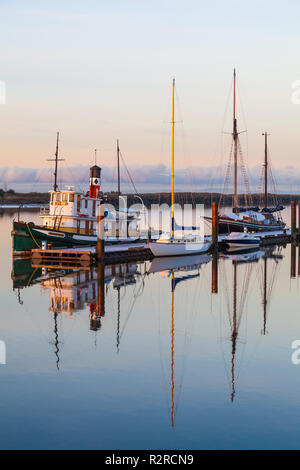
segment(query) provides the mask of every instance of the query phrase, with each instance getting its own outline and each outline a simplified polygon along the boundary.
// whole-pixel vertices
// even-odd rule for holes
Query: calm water
[[[291,246],[258,251],[250,256],[220,257],[218,265],[218,285],[212,285],[212,263],[208,255],[183,260],[124,265],[83,272],[55,270],[47,273],[24,262],[12,263],[10,234],[12,215],[5,215],[0,218],[2,255],[1,284],[0,339],[6,343],[6,365],[0,365],[0,411],[1,415],[0,444],[2,449],[58,448],[135,449],[144,448],[205,449],[300,448],[298,432],[300,425],[300,365],[292,365],[292,341],[300,338],[300,283],[297,277],[291,278]],[[27,213],[28,220],[36,216]]]

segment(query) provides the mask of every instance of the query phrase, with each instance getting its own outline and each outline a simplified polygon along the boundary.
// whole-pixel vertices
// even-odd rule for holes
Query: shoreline
[[[0,199],[0,210],[11,209],[18,209],[20,205],[24,209],[33,209],[38,208],[42,205],[49,205],[49,193],[19,193],[9,194],[5,193],[4,197]],[[222,193],[210,193],[204,192],[194,193],[180,192],[175,194],[175,202],[182,205],[191,203],[194,207],[197,204],[203,204],[210,208],[212,202],[219,202]],[[143,200],[144,205],[148,208],[153,204],[170,204],[171,193],[139,193],[139,195],[122,193],[122,197],[127,196],[127,206],[141,203],[139,197]],[[300,201],[300,194],[278,194],[275,196],[269,193],[269,200],[272,201],[276,197],[278,204],[287,205],[294,201]],[[107,197],[107,202],[113,204],[114,206],[118,205],[118,197],[116,192],[104,193]],[[232,194],[226,194],[222,196],[223,205],[227,206],[231,206],[232,202]],[[255,193],[251,195],[253,205],[260,205],[262,198],[261,194]],[[243,196],[241,196],[240,204],[243,205]]]

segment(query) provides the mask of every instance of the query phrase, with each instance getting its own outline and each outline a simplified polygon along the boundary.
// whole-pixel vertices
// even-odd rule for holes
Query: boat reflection
[[[272,247],[255,249],[231,253],[226,253],[221,255],[225,262],[226,268],[221,277],[224,283],[224,287],[223,291],[225,298],[224,302],[226,306],[230,329],[230,335],[229,340],[231,344],[230,365],[231,387],[231,400],[233,403],[236,393],[236,364],[237,346],[238,342],[246,344],[246,335],[242,338],[240,332],[247,296],[253,280],[253,269],[255,265],[259,270],[255,276],[259,281],[259,286],[262,294],[263,316],[263,328],[260,333],[266,335],[267,309],[269,307],[272,290],[276,279],[276,274],[278,262],[282,259],[281,247],[274,246]],[[275,267],[272,271],[271,279],[268,284],[268,276],[267,265],[268,259],[274,261]],[[227,260],[231,260],[232,292],[231,287],[228,283],[228,277],[230,273],[226,264]],[[227,335],[222,339],[225,344],[228,340]],[[261,259],[262,263],[258,263]]]
[[[170,389],[170,419],[172,430],[174,427],[174,417],[175,407],[174,398],[175,384],[174,367],[175,363],[174,346],[174,341],[175,289],[180,282],[191,280],[200,276],[200,270],[201,266],[211,261],[211,255],[207,254],[175,257],[154,258],[147,272],[149,275],[157,273],[164,277],[171,277],[171,301],[170,324],[170,383],[169,381]],[[188,272],[194,272],[194,274],[185,274]],[[178,387],[181,388],[181,383]]]
[[[29,260],[15,260],[12,273],[13,285],[18,294],[18,302],[22,302],[20,293],[22,288],[27,288],[38,284],[42,293],[49,295],[49,309],[53,325],[51,332],[57,370],[60,368],[61,345],[60,322],[64,318],[71,319],[82,313],[88,316],[88,329],[95,334],[104,327],[107,313],[115,315],[116,321],[113,330],[115,351],[119,353],[122,336],[127,326],[137,298],[143,296],[145,284],[149,290],[159,293],[156,280],[169,288],[162,290],[162,299],[158,296],[153,300],[158,303],[154,309],[154,316],[163,312],[163,302],[168,302],[167,315],[158,320],[167,321],[168,339],[161,342],[168,350],[164,353],[167,363],[168,399],[171,428],[175,427],[175,418],[183,377],[183,370],[187,354],[187,344],[190,339],[190,332],[195,330],[192,324],[201,307],[203,315],[209,316],[215,311],[220,329],[221,348],[228,376],[231,402],[235,401],[237,385],[238,356],[242,357],[240,344],[245,345],[247,340],[246,323],[243,318],[248,294],[257,281],[261,294],[262,314],[257,332],[264,336],[268,334],[267,320],[270,313],[271,297],[275,285],[280,262],[283,258],[282,247],[273,246],[269,248],[262,247],[251,250],[195,255],[176,257],[154,258],[152,262],[139,263],[135,262],[110,265],[100,263],[96,266],[83,269],[50,269],[46,267],[34,268]],[[197,279],[205,278],[202,274],[210,260],[212,273],[211,296],[208,289],[197,284]],[[295,264],[295,254],[292,250],[291,264]],[[208,295],[207,304],[204,298]],[[294,274],[295,266],[291,270]],[[151,283],[154,276],[155,282]]]

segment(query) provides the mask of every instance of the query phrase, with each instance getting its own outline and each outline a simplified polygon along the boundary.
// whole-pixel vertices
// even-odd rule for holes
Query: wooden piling
[[[96,254],[97,260],[102,260],[104,257],[104,206],[103,204],[99,204],[97,210],[97,235]]]
[[[212,241],[213,247],[217,247],[218,243],[218,206],[216,202],[212,202]]]
[[[217,294],[218,292],[218,252],[216,247],[215,247],[212,254],[212,283],[211,290],[212,294]]]
[[[291,247],[291,267],[290,276],[291,278],[295,278],[296,276],[296,245],[295,245],[292,240]]]
[[[99,317],[103,317],[105,314],[105,293],[104,284],[105,286],[104,277],[104,264],[102,260],[97,262],[97,297],[98,309],[97,309]]]
[[[297,236],[297,240],[299,244],[300,238],[300,201],[298,201],[298,223]]]
[[[291,201],[291,236],[292,240],[295,240],[296,236],[296,203],[295,201]]]

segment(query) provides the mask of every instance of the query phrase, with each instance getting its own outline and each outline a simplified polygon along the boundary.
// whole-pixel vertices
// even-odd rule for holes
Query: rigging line
[[[224,136],[225,122],[229,107],[229,102],[231,97],[233,86],[233,78],[232,76],[225,104],[225,106],[221,127],[221,132],[220,153],[220,164],[219,166],[215,168],[210,177],[210,184],[209,182],[210,189],[210,193],[214,192],[215,186],[215,182],[218,177],[218,175],[221,176],[221,169],[223,165],[224,157],[224,155],[228,153],[227,148],[225,152],[224,147],[224,139],[223,141]],[[232,138],[231,140],[231,145],[232,143]]]
[[[160,153],[159,162],[160,166],[166,165],[164,164],[163,163],[163,155],[165,151],[164,149],[165,147],[166,138],[168,134],[169,133],[165,132],[166,127],[164,126],[162,128],[160,149]],[[169,118],[168,120],[169,112],[171,108],[172,95],[171,90],[168,86],[169,92],[168,105],[164,113],[165,118],[163,121],[163,125],[164,123],[168,122],[169,125]],[[162,182],[162,176],[159,172],[158,179],[158,204],[160,205],[161,198]],[[176,86],[175,89],[176,91]]]
[[[71,169],[71,167],[66,163],[66,159],[65,161],[64,159],[62,167],[63,166],[65,166],[65,168],[70,174],[71,178],[71,182],[74,182],[74,186],[79,189],[79,190],[82,194],[84,191],[83,187],[81,185],[82,182],[78,182],[74,176],[74,174]]]
[[[176,415],[179,404],[182,388],[183,381],[185,370],[185,366],[187,359],[188,352],[191,346],[192,341],[192,337],[194,329],[191,327],[194,323],[197,313],[195,308],[196,298],[197,294],[200,294],[201,275],[196,280],[196,288],[194,289],[194,293],[192,303],[190,314],[187,318],[186,326],[184,334],[184,340],[183,357],[180,377],[178,381],[177,391],[177,396],[175,404],[175,415]],[[188,330],[192,331],[190,334]],[[200,267],[198,271],[202,268]]]
[[[139,194],[136,188],[129,171],[126,165],[122,154],[120,150],[120,155],[124,166],[128,176],[130,180],[136,194],[139,195]]]
[[[24,305],[24,300],[20,308],[23,309],[24,309],[25,313],[27,313],[34,328],[35,329],[39,332],[40,335],[44,337],[44,340],[48,343],[49,338],[43,331],[41,325],[40,327],[39,319],[41,318],[40,315],[34,315],[32,309],[27,308],[26,303]],[[37,287],[37,285],[34,285],[30,287]],[[34,316],[37,318],[33,319],[33,317]]]
[[[184,125],[183,116],[180,102],[176,87],[175,88],[175,101],[177,104],[177,109],[179,117],[179,122],[181,125],[182,134],[181,137],[182,137],[183,157],[184,163],[186,167],[186,173],[188,173],[191,184],[192,185],[196,186],[195,179],[195,178],[192,174],[188,166],[188,156],[190,152],[187,141],[186,133]],[[192,201],[193,206],[194,204],[194,197],[193,192],[192,190],[185,193],[186,201],[187,203],[187,194],[190,193]]]
[[[244,120],[245,127],[247,130],[247,125],[246,118],[244,110],[243,103],[239,87],[239,84],[240,78],[237,82],[237,88],[238,102],[239,102],[242,113],[243,120]],[[247,132],[246,133],[247,135]]]
[[[230,176],[232,164],[233,146],[233,139],[231,142],[231,146],[230,150],[229,159],[227,164],[224,182],[223,187],[220,198],[219,202],[219,206],[221,207],[223,202],[224,195],[227,187],[228,187]]]
[[[250,185],[248,177],[247,170],[245,164],[241,146],[240,141],[238,138],[238,146],[239,154],[241,162],[241,171],[244,179],[244,183],[246,188],[245,199],[246,205],[248,200],[249,200],[251,206],[252,204],[252,197],[250,189]]]
[[[247,124],[246,117],[245,113],[242,99],[241,94],[239,88],[239,81],[237,82],[237,86],[238,100],[240,105],[245,126],[245,129],[247,129]],[[248,166],[249,154],[249,144],[248,133],[246,130],[245,134],[246,140],[246,154],[245,161],[247,166]]]
[[[134,297],[132,304],[128,312],[127,316],[123,325],[122,332],[121,330],[120,337],[120,342],[122,338],[122,337],[127,325],[130,318],[132,312],[134,308],[136,301],[138,297]]]

